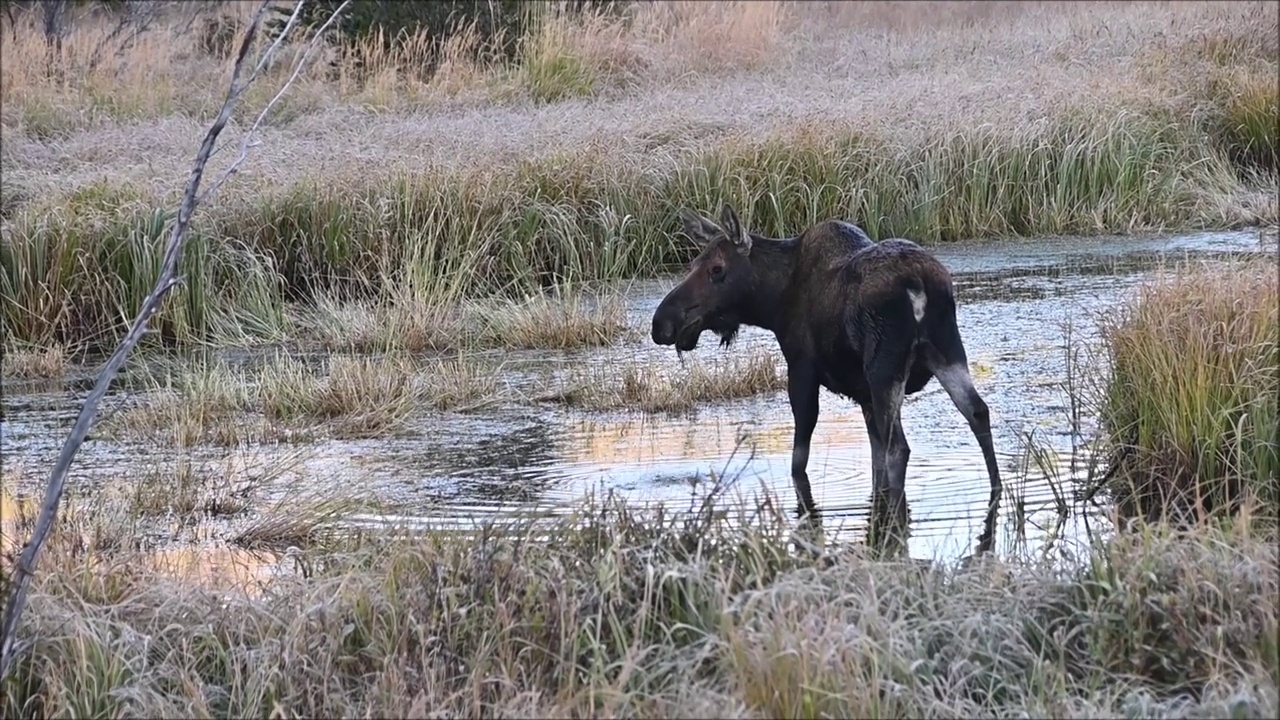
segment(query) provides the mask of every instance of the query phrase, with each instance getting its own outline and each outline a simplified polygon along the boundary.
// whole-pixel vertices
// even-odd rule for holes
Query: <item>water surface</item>
[[[353,492],[378,509],[352,514],[344,521],[359,525],[402,524],[461,527],[511,511],[563,510],[590,492],[611,492],[636,505],[657,501],[684,508],[713,474],[732,479],[732,491],[723,502],[746,502],[763,490],[794,506],[789,472],[792,420],[785,393],[780,392],[709,404],[689,413],[587,412],[552,403],[514,403],[475,413],[422,413],[408,433],[389,439],[324,442],[291,452],[291,470],[266,489],[260,502],[287,502],[301,493]],[[959,298],[958,319],[978,389],[991,409],[996,448],[1006,480],[1005,526],[1019,502],[1029,514],[1031,543],[1054,523],[1059,497],[1070,497],[1080,483],[1068,469],[1073,441],[1070,403],[1062,384],[1067,376],[1067,326],[1074,345],[1085,346],[1096,338],[1095,318],[1129,299],[1136,284],[1170,262],[1190,255],[1212,260],[1261,249],[1258,231],[1133,238],[1053,238],[938,247],[934,252],[954,273]],[[912,521],[910,553],[919,558],[953,558],[969,552],[979,531],[989,487],[980,451],[965,422],[935,381],[909,400],[902,413],[912,452],[906,483]],[[823,391],[818,425],[811,446],[809,475],[830,538],[858,539],[864,531],[871,485],[870,452],[860,411],[852,403]],[[674,279],[632,284],[626,291],[627,311],[637,338],[605,349],[503,354],[512,383],[554,383],[571,371],[619,372],[626,363],[640,363],[662,372],[682,372],[676,353],[647,341],[648,318]],[[28,493],[44,482],[85,390],[69,386],[51,394],[6,392],[6,414],[0,430],[5,466],[22,468],[15,490]],[[173,456],[168,448],[95,440],[85,444],[72,471],[72,488],[130,483],[147,463]],[[760,349],[778,354],[772,334],[747,327],[729,351],[705,340],[692,355],[702,357]],[[1055,451],[1059,466],[1051,476],[1025,469],[1024,441],[1029,432]],[[243,452],[203,447],[195,453],[216,459]],[[262,448],[248,453],[267,465],[276,449]],[[232,458],[236,473],[253,474],[252,463]],[[1091,432],[1091,419],[1083,417],[1080,432]]]

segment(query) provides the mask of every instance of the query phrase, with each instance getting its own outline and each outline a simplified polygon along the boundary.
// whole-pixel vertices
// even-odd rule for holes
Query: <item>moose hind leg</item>
[[[968,423],[980,446],[990,481],[990,493],[983,533],[979,539],[977,553],[985,553],[991,549],[994,539],[994,526],[1001,497],[1002,489],[998,463],[994,451],[988,406],[976,389],[968,369],[967,361],[961,352],[961,359],[957,362],[931,364],[931,370]]]
[[[895,552],[903,547],[908,522],[907,503],[905,495],[905,476],[910,454],[910,448],[901,425],[900,410],[905,394],[905,378],[884,379],[883,375],[879,382],[872,380],[872,403],[870,427],[874,427],[880,442],[879,457],[874,459],[879,476],[873,491],[871,544]]]

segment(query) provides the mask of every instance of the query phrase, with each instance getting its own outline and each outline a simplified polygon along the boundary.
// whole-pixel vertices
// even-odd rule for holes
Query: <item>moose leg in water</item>
[[[901,425],[900,410],[904,395],[904,382],[899,379],[885,379],[886,373],[871,369],[867,377],[871,386],[871,413],[877,436],[882,440],[877,458],[873,448],[873,478],[878,470],[879,480],[873,489],[873,508],[872,517],[873,531],[868,535],[873,544],[882,544],[897,551],[904,545],[907,528],[907,507],[905,495],[905,475],[911,451]]]
[[[811,365],[801,360],[788,363],[788,393],[793,416],[794,434],[791,462],[791,476],[799,504],[798,513],[803,517],[816,517],[816,510],[807,473],[811,439],[816,425],[819,413],[819,384]]]
[[[883,463],[879,459],[883,457],[884,447],[870,404],[864,404],[859,407],[864,419],[864,423],[870,446],[872,461],[872,481],[873,492],[878,494],[882,492],[884,485]]]
[[[984,520],[984,527],[975,552],[979,554],[988,552],[994,543],[995,522],[1002,490],[998,463],[994,452],[988,407],[974,386],[962,346],[958,352],[958,358],[946,365],[939,365],[933,369],[934,374],[968,423],[979,444],[991,482],[988,507]]]

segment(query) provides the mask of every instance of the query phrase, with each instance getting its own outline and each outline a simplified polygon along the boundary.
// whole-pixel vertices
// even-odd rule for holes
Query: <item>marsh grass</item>
[[[774,353],[758,349],[744,354],[728,354],[715,361],[689,360],[676,370],[665,372],[650,364],[633,361],[623,366],[619,374],[614,366],[606,372],[600,368],[570,371],[563,381],[563,387],[539,398],[591,410],[637,410],[650,413],[691,411],[703,403],[728,400],[784,390],[786,386],[785,376]]]
[[[233,545],[254,550],[273,550],[279,552],[290,552],[293,557],[299,552],[339,536],[333,527],[336,521],[364,507],[355,490],[340,493],[309,491],[290,493],[262,510],[249,524],[238,531],[230,540]]]
[[[1234,162],[1241,166],[1273,173],[1280,169],[1280,90],[1274,82],[1276,67],[1262,69],[1234,68],[1220,71],[1214,81],[1212,92],[1220,97],[1221,111],[1212,128]]]
[[[63,378],[72,365],[67,349],[57,344],[44,347],[25,347],[10,345],[4,347],[0,356],[0,376],[7,380],[47,380]]]
[[[332,356],[326,361],[324,370],[319,372],[296,360],[284,357],[266,366],[258,376],[258,388],[262,410],[266,418],[292,424],[334,421],[334,436],[348,438],[382,436],[397,430],[414,411],[423,391],[417,380],[417,370],[406,357],[360,357]]]
[[[135,492],[134,506],[141,514],[190,518],[202,515],[220,516],[237,514],[248,507],[247,499],[240,497],[235,497],[236,493],[205,472],[189,459],[185,459],[171,468],[150,468],[138,481]]]
[[[691,512],[639,511],[608,498],[586,501],[570,515],[460,534],[310,535],[293,552],[307,571],[278,578],[251,595],[175,583],[122,550],[50,557],[63,571],[38,576],[21,639],[32,644],[3,693],[7,717],[47,717],[68,714],[243,717],[284,711],[304,716],[737,717],[1184,716],[1268,717],[1277,709],[1277,558],[1273,538],[1253,535],[1241,524],[1180,532],[1153,525],[1096,545],[1085,562],[1053,565],[1020,558],[993,559],[967,567],[871,560],[855,548],[831,550],[821,561],[787,549],[791,526],[768,498],[725,512],[711,503]],[[293,530],[271,540],[293,544]]]
[[[260,176],[196,217],[182,285],[156,320],[156,338],[169,342],[245,342],[313,331],[340,347],[457,349],[458,306],[479,298],[522,297],[557,284],[652,275],[689,258],[690,248],[678,235],[677,208],[709,209],[731,199],[754,229],[788,235],[831,215],[855,220],[874,237],[905,236],[927,243],[978,237],[1164,230],[1275,222],[1275,21],[1261,4],[1110,7],[1104,23],[1078,15],[1073,4],[906,4],[856,11],[834,5],[767,2],[639,3],[620,13],[545,11],[513,65],[487,55],[470,28],[449,39],[442,79],[423,77],[425,37],[398,45],[404,57],[377,57],[379,41],[358,52],[360,71],[340,65],[297,86],[265,152]],[[111,125],[132,117],[202,118],[227,59],[158,42],[176,29],[166,26],[91,72],[86,58],[106,30],[87,20],[67,43],[68,76],[57,82],[43,75],[44,40],[28,12],[7,45],[0,80],[6,136],[18,139],[2,187],[5,235],[0,247],[0,321],[12,339],[43,346],[110,343],[153,281],[168,212],[151,163],[129,149],[141,127],[110,133]],[[742,96],[764,101],[774,77],[811,76],[812,57],[829,57],[863,55],[869,88],[834,88],[825,95],[866,95],[877,111],[839,118],[831,107],[793,115],[825,94],[804,83],[755,114],[739,109]],[[1091,64],[1112,51],[1132,60],[1134,78],[1082,84],[1068,63],[1038,63],[1018,103],[985,102],[983,87],[927,79],[956,67],[974,77],[1061,55],[1075,42],[1091,43],[1078,61]],[[93,153],[94,176],[57,164],[26,116],[54,110]],[[468,120],[437,133],[483,139],[440,145],[421,129],[454,116],[436,115],[441,87],[467,83],[482,95],[509,81],[520,86],[502,96],[467,100],[456,107]],[[371,122],[386,138],[356,153],[358,164],[332,165],[333,147],[352,145]],[[602,129],[554,140],[559,115]],[[994,67],[973,68],[976,47],[988,47]],[[297,142],[324,136],[323,148],[294,152]],[[1114,47],[1109,22],[1131,38]],[[246,19],[233,7],[226,21],[233,28]],[[317,307],[309,325],[289,321]],[[999,106],[1010,112],[988,116],[976,109]],[[347,317],[364,304],[372,319]],[[508,126],[521,145],[503,141]]]
[[[505,387],[499,380],[500,367],[468,356],[415,361],[403,355],[353,356],[336,355],[311,363],[282,352],[255,369],[234,367],[223,361],[211,360],[177,366],[127,399],[122,407],[105,417],[99,428],[102,435],[115,439],[143,440],[185,448],[206,444],[226,446],[272,442],[306,443],[325,437],[352,439],[387,437],[404,431],[410,418],[427,406],[438,411],[470,411],[501,399]]]
[[[1149,517],[1169,512],[1177,515],[1218,513],[1236,508],[1247,493],[1262,501],[1265,515],[1275,518],[1280,511],[1280,434],[1280,348],[1277,283],[1273,259],[1210,266],[1188,262],[1142,287],[1134,304],[1100,320],[1111,377],[1102,390],[1100,416],[1117,452],[1116,474],[1110,487],[1122,511]]]
[[[493,348],[566,350],[606,346],[634,338],[639,334],[628,324],[623,300],[618,296],[589,297],[568,288],[554,296],[546,294],[507,300],[500,299],[474,303],[467,314],[473,319],[467,325],[477,325],[481,328],[476,339],[479,346]]]
[[[169,520],[181,527],[192,528],[204,523],[245,515],[256,509],[254,503],[264,489],[296,477],[307,451],[300,449],[236,447],[208,457],[187,454],[146,464],[136,479],[126,484],[123,495],[133,513],[142,520]],[[204,538],[192,536],[195,541]]]
[[[203,361],[160,371],[159,376],[150,376],[137,381],[144,386],[128,397],[121,406],[104,415],[95,430],[105,438],[146,440],[159,444],[186,448],[205,443],[228,446],[276,438],[278,429],[243,417],[243,413],[252,406],[254,394],[246,371],[221,362]]]
[[[193,282],[168,305],[158,333],[173,340],[282,335],[286,301],[325,308],[348,306],[343,297],[368,298],[375,318],[347,333],[343,315],[322,312],[311,328],[338,344],[409,344],[425,348],[456,347],[461,326],[451,314],[456,305],[474,297],[530,294],[542,286],[652,275],[690,257],[672,208],[707,208],[732,199],[753,229],[785,236],[832,215],[856,219],[875,237],[904,236],[927,242],[1004,235],[1073,234],[1224,224],[1245,221],[1220,200],[1237,183],[1227,162],[1202,158],[1188,132],[1158,118],[1122,113],[1111,118],[1030,124],[1011,131],[985,127],[944,134],[907,149],[864,135],[735,141],[663,174],[599,164],[589,149],[574,157],[527,163],[512,176],[476,170],[398,177],[357,186],[323,187],[258,198],[253,205],[212,208],[197,224],[202,237],[238,238],[235,243],[201,241],[186,273]],[[24,210],[12,221],[3,290],[4,319],[16,339],[35,342],[102,342],[122,331],[127,309],[144,294],[159,258],[160,214],[143,211],[112,216],[104,237],[79,216]],[[100,248],[86,259],[76,248]]]
[[[171,219],[169,210],[145,206],[138,188],[104,181],[75,190],[68,198],[22,212],[8,224],[0,250],[0,320],[10,338],[46,346],[61,343],[96,348],[115,340],[153,285],[163,257],[164,233]],[[266,259],[245,254],[245,246],[234,241],[220,242],[201,236],[184,256],[181,272],[184,280],[151,323],[152,337],[171,344],[208,338],[269,337],[278,334],[282,301]]]
[[[608,294],[592,296],[564,285],[549,292],[541,292],[523,297],[492,297],[480,299],[447,301],[403,298],[398,301],[340,302],[328,296],[318,298],[315,305],[297,313],[293,321],[301,337],[326,349],[360,352],[462,352],[492,349],[544,349],[567,350],[605,346],[635,337],[636,331],[628,325],[622,298]]]

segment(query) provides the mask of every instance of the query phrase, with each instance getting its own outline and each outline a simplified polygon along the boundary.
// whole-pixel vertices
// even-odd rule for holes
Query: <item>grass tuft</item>
[[[834,550],[822,561],[788,550],[789,524],[768,498],[727,513],[708,505],[688,513],[628,508],[611,499],[587,502],[566,516],[485,526],[470,534],[431,532],[374,537],[320,531],[315,511],[263,526],[253,539],[277,547],[285,543],[302,572],[277,578],[253,594],[175,584],[125,550],[90,555],[49,557],[63,571],[37,576],[22,639],[33,643],[0,696],[7,718],[71,714],[259,716],[284,708],[305,716],[465,716],[756,717],[834,716],[881,717],[1106,715],[1269,717],[1276,712],[1278,567],[1274,538],[1255,537],[1239,526],[1176,532],[1156,526],[1096,545],[1086,561],[1054,567],[1032,559],[993,559],[967,567],[871,560],[856,550]]]
[[[543,398],[591,410],[637,410],[650,413],[667,412],[688,412],[710,401],[723,401],[784,390],[787,382],[775,354],[761,349],[744,355],[732,354],[714,362],[691,361],[669,375],[652,366],[631,363],[623,366],[620,376],[613,367],[607,373],[598,368],[572,372],[565,380],[565,387]]]
[[[46,380],[64,377],[71,366],[66,349],[60,345],[52,345],[43,348],[35,347],[5,347],[0,362],[0,375],[7,379],[27,380],[32,379]]]
[[[414,411],[423,392],[417,377],[417,369],[404,357],[383,357],[379,358],[334,356],[327,361],[324,373],[318,373],[300,361],[285,357],[266,366],[257,381],[263,414],[270,421],[280,421],[294,425],[330,421],[336,421],[332,431],[337,438],[380,437],[397,430]]]
[[[466,357],[417,363],[400,354],[366,357],[332,356],[322,363],[309,363],[287,355],[277,355],[255,370],[233,368],[223,361],[205,362],[181,369],[128,402],[125,407],[105,419],[99,429],[106,437],[149,441],[184,448],[205,444],[228,446],[264,442],[309,442],[321,437],[348,439],[387,437],[404,431],[412,417],[427,407],[440,411],[468,411],[478,409],[503,397],[495,366]]]
[[[1100,320],[1112,375],[1102,397],[1101,418],[1119,455],[1111,488],[1124,513],[1154,517],[1165,512],[1204,514],[1237,508],[1247,493],[1259,499],[1270,517],[1280,516],[1280,413],[1280,299],[1273,261],[1225,265],[1184,265],[1142,287],[1134,305]]]
[[[588,298],[578,294],[568,294],[557,298],[541,295],[522,300],[499,300],[472,304],[468,326],[480,326],[476,341],[479,346],[518,349],[550,349],[565,350],[606,346],[633,338],[637,334],[628,324],[624,305],[618,297]]]

